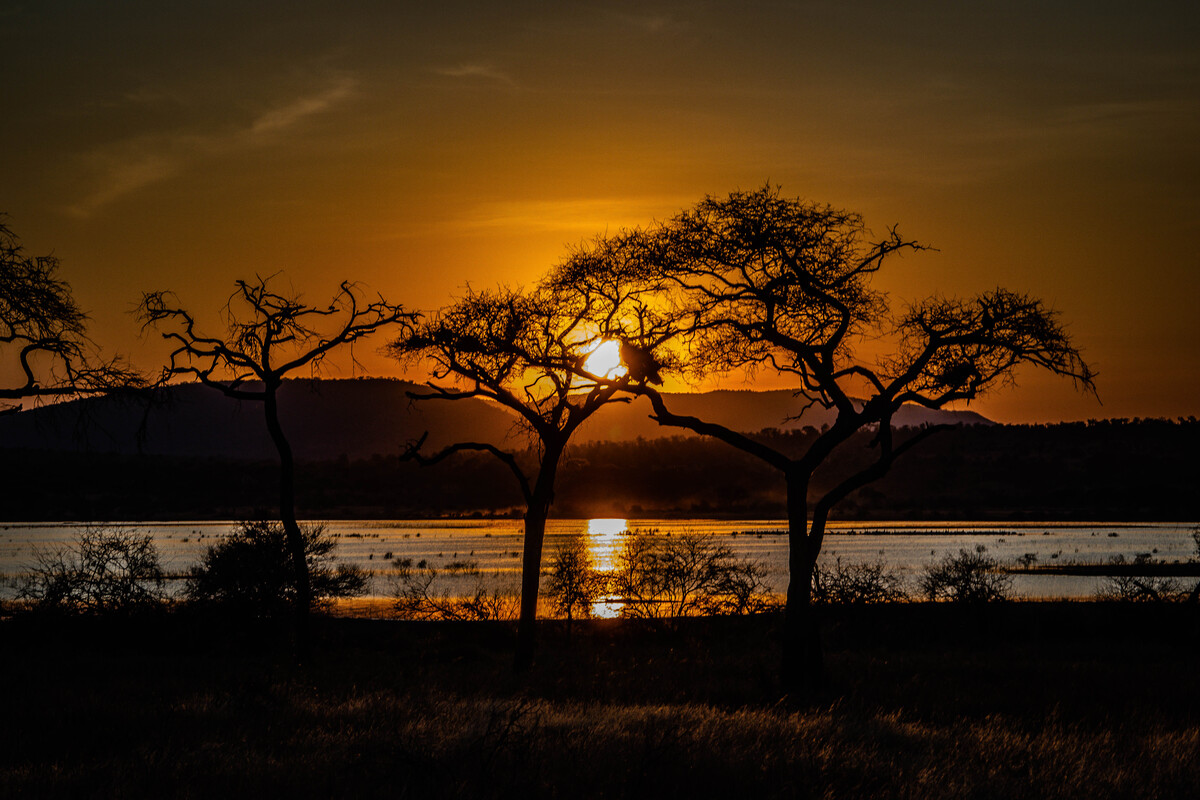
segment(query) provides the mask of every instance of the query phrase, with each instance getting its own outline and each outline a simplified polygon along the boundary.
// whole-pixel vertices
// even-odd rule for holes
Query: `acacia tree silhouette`
[[[137,311],[144,328],[177,327],[160,333],[173,347],[161,382],[187,376],[232,398],[263,403],[265,423],[279,457],[279,511],[294,572],[295,588],[295,654],[300,661],[308,658],[310,647],[308,624],[312,603],[312,592],[304,538],[295,516],[294,456],[278,415],[278,391],[286,376],[305,366],[316,371],[331,351],[393,325],[412,326],[417,316],[381,298],[365,302],[355,284],[343,281],[327,306],[308,306],[297,293],[284,294],[271,288],[271,278],[256,277],[254,282],[239,280],[223,311],[226,330],[222,338],[199,334],[195,320],[172,293],[161,291],[145,293]]]
[[[629,400],[618,395],[631,384],[628,375],[607,380],[586,370],[587,357],[601,342],[594,319],[602,318],[606,310],[591,297],[580,293],[564,302],[541,286],[527,293],[509,289],[467,292],[466,296],[422,322],[410,335],[397,338],[389,346],[389,352],[400,361],[426,360],[432,364],[433,378],[426,393],[409,393],[415,400],[458,400],[475,397],[486,397],[516,412],[523,435],[517,448],[485,442],[457,442],[427,457],[420,452],[426,437],[410,446],[406,456],[429,466],[463,450],[488,452],[509,467],[520,488],[525,505],[520,608],[515,666],[518,671],[528,668],[533,662],[536,635],[535,624],[546,521],[553,501],[555,479],[568,442],[580,425],[607,403]],[[534,464],[522,467],[520,455],[532,448]]]
[[[0,215],[0,345],[15,356],[15,370],[20,374],[15,383],[0,387],[0,401],[16,401],[30,397],[67,396],[142,388],[147,384],[143,376],[119,358],[100,359],[96,346],[86,336],[87,315],[76,304],[68,284],[57,276],[61,263],[53,256],[29,256]],[[0,405],[0,413],[19,411],[19,403],[10,402]]]
[[[849,494],[886,474],[899,457],[944,426],[928,427],[901,437],[891,420],[905,402],[938,409],[954,401],[968,401],[998,385],[1012,384],[1015,368],[1028,363],[1071,378],[1083,389],[1094,393],[1094,376],[1053,312],[1034,298],[997,288],[967,301],[936,296],[893,314],[884,293],[871,287],[872,278],[891,254],[927,249],[891,230],[886,238],[872,243],[859,215],[781,196],[769,186],[757,191],[707,199],[652,230],[622,236],[643,236],[652,255],[640,267],[650,285],[667,293],[682,327],[674,332],[690,374],[702,376],[741,370],[768,370],[794,379],[798,416],[816,404],[836,411],[836,421],[812,440],[802,454],[783,452],[744,432],[669,411],[660,392],[644,383],[635,388],[650,399],[657,422],[711,436],[751,454],[778,470],[786,482],[789,531],[789,581],[783,637],[783,680],[791,691],[822,682],[824,669],[819,633],[811,607],[812,576],[832,509]],[[870,445],[878,451],[869,466],[845,477],[810,502],[811,478],[831,454],[865,427],[876,431]],[[614,274],[629,275],[628,265],[597,258],[552,280],[559,286],[586,292],[611,284]],[[868,338],[892,345],[892,355],[861,358],[852,346]]]

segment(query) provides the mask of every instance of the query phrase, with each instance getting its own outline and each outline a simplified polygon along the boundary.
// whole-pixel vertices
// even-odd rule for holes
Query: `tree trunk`
[[[310,615],[312,602],[311,585],[303,538],[295,515],[294,456],[279,421],[275,386],[266,386],[264,407],[267,427],[278,453],[280,462],[279,485],[280,515],[293,568],[296,593],[294,612],[294,652],[298,661],[302,663],[307,660],[311,652],[310,631]]]
[[[824,683],[825,673],[822,647],[817,619],[811,600],[811,584],[817,554],[810,545],[807,516],[808,474],[788,473],[787,478],[787,494],[789,533],[789,582],[786,599],[785,616],[782,638],[782,684],[787,694],[800,695],[818,688]]]
[[[539,593],[541,565],[546,523],[553,498],[553,489],[557,467],[563,447],[544,442],[545,450],[525,517],[521,585],[521,597],[514,668],[518,672],[526,671],[532,666],[536,641],[536,618]]]
[[[548,504],[534,503],[527,511],[525,518],[521,584],[520,614],[518,622],[517,641],[514,667],[517,672],[527,671],[532,665],[536,641],[536,616],[539,592],[541,555],[543,547]]]

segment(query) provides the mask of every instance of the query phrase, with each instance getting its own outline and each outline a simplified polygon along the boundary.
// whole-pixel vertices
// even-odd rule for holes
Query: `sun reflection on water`
[[[586,534],[589,552],[593,563],[593,568],[602,572],[611,571],[615,566],[616,557],[620,544],[620,535],[627,530],[627,519],[599,518],[589,520]]]
[[[614,518],[589,519],[586,534],[589,553],[594,569],[601,572],[609,572],[615,568],[617,555],[621,544],[621,535],[628,529],[627,520]],[[599,618],[614,618],[620,615],[623,604],[619,599],[605,598],[593,604],[591,616]]]

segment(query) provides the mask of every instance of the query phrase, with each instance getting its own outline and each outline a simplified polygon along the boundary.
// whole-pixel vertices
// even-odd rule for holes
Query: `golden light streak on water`
[[[593,568],[602,572],[608,572],[615,568],[616,556],[620,546],[621,534],[627,530],[627,519],[598,518],[589,520],[586,534],[589,552],[593,563]]]
[[[609,572],[616,567],[616,557],[620,547],[622,534],[628,529],[628,520],[613,518],[598,518],[588,520],[586,536],[593,569],[602,572]],[[620,615],[623,605],[619,600],[605,598],[593,604],[591,611],[594,618],[614,618]]]
[[[592,618],[603,619],[613,619],[620,616],[625,602],[618,600],[603,599],[592,604],[591,611]]]

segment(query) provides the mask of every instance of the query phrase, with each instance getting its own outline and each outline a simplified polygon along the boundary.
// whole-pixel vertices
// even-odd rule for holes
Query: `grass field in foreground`
[[[284,631],[180,613],[139,621],[52,620],[21,616],[1,621],[4,726],[0,739],[0,796],[311,797],[962,797],[1196,797],[1200,777],[1200,612],[1185,606],[1136,606],[1102,603],[1012,603],[977,608],[908,604],[823,611],[830,684],[823,692],[802,700],[779,697],[774,617],[686,619],[664,624],[614,620],[577,624],[570,638],[561,623],[545,623],[534,672],[518,678],[510,673],[511,627],[492,623],[419,623],[339,618],[318,619],[319,654],[302,669],[289,664]]]

